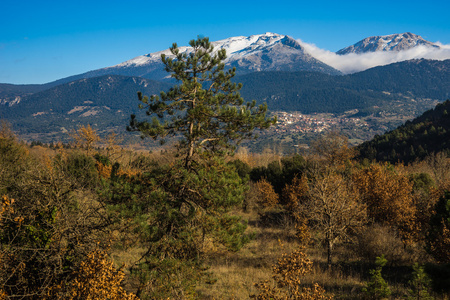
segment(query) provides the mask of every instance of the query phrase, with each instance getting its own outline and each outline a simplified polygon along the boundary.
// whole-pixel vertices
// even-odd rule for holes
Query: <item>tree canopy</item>
[[[138,121],[132,114],[129,130],[141,131],[142,135],[158,139],[164,142],[167,137],[176,136],[181,138],[178,144],[178,149],[185,159],[186,167],[201,154],[210,153],[217,155],[225,155],[244,139],[254,137],[254,129],[264,129],[275,123],[276,119],[266,119],[267,105],[256,106],[255,101],[245,103],[239,92],[242,85],[231,82],[231,78],[235,76],[235,68],[225,71],[226,49],[215,50],[208,38],[200,38],[190,41],[191,50],[182,52],[175,42],[170,50],[174,57],[169,57],[163,54],[162,59],[166,70],[179,84],[175,85],[167,93],[161,91],[160,95],[144,96],[140,93],[138,95],[141,102],[140,108],[146,109],[146,114],[154,118],[150,121]]]

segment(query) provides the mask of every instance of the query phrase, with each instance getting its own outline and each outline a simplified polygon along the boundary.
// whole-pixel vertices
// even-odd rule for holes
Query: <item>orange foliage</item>
[[[419,230],[415,219],[416,213],[416,208],[414,204],[412,192],[413,184],[405,175],[399,174],[389,169],[387,165],[372,164],[369,168],[357,172],[354,176],[354,181],[361,194],[363,201],[367,204],[369,217],[375,221],[380,223],[389,225],[397,228],[405,241],[409,241],[417,237]]]
[[[75,279],[71,282],[68,293],[67,299],[73,300],[77,299],[92,300],[97,299],[122,300],[133,300],[138,299],[134,294],[126,292],[120,285],[124,278],[124,274],[121,270],[117,270],[109,259],[107,253],[102,250],[96,249],[90,253],[85,261],[82,261],[75,275]]]
[[[14,211],[13,207],[12,206],[14,202],[14,199],[10,199],[8,196],[4,195],[3,195],[1,199],[1,201],[0,206],[1,204],[0,211],[0,225],[4,224],[3,223],[3,215],[7,213],[13,213]]]
[[[100,177],[100,178],[104,178],[107,179],[111,177],[112,166],[104,165],[104,164],[100,162],[96,162],[96,166],[98,173]]]
[[[295,177],[290,185],[286,185],[283,191],[283,195],[286,204],[286,208],[294,214],[294,217],[299,218],[298,213],[301,206],[303,204],[306,202],[309,196],[308,193],[308,180],[306,176],[302,176],[301,178]]]
[[[266,208],[272,208],[276,206],[278,204],[279,198],[278,194],[275,192],[273,187],[266,179],[262,179],[255,183],[256,187],[256,188],[259,192],[262,198],[258,199],[258,203],[261,207]]]
[[[70,133],[70,135],[75,141],[77,147],[82,148],[86,150],[88,155],[90,154],[92,150],[96,143],[100,141],[100,138],[97,133],[96,130],[92,129],[90,125],[86,125],[88,126],[82,126],[77,130]]]
[[[7,295],[4,291],[0,290],[0,300],[4,300],[8,299]]]
[[[268,280],[255,284],[256,288],[260,291],[258,295],[252,295],[251,297],[258,300],[278,299],[277,300],[285,299],[308,300],[331,299],[334,297],[325,295],[325,291],[321,286],[316,283],[311,287],[302,286],[301,278],[312,271],[312,262],[301,249],[300,249],[290,254],[284,254],[273,267],[273,273],[272,277],[275,282],[273,287]]]
[[[350,148],[347,137],[337,132],[330,132],[318,139],[312,142],[311,147],[313,149],[314,153],[324,158],[327,163],[331,166],[338,167],[342,167],[354,157],[356,153],[354,148]]]

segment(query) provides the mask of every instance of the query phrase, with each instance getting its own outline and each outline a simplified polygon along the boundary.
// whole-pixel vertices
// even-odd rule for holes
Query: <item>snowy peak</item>
[[[227,55],[225,62],[228,67],[237,67],[237,73],[242,74],[258,71],[314,71],[323,72],[329,74],[341,74],[337,70],[314,58],[304,51],[303,47],[295,40],[287,35],[282,35],[268,32],[264,34],[254,35],[248,37],[242,36],[233,37],[222,40],[211,42],[214,47],[214,52],[225,48]],[[123,75],[127,75],[140,76],[157,80],[168,76],[164,72],[161,61],[161,53],[169,57],[173,57],[169,49],[161,51],[140,56],[127,61],[115,66],[101,69],[101,73],[111,73]],[[189,53],[193,49],[190,47],[179,47],[180,51]]]
[[[432,43],[424,39],[420,36],[409,32],[406,33],[381,36],[375,36],[366,38],[351,46],[342,49],[336,52],[337,54],[342,55],[353,53],[357,53],[357,54],[370,52],[385,51],[398,51],[407,50],[419,46],[423,46],[437,48],[441,48],[436,44]]]
[[[228,60],[232,60],[259,52],[265,49],[278,43],[286,37],[286,36],[273,33],[264,33],[266,34],[254,35],[247,37],[240,36],[218,41],[216,42],[212,42],[217,52],[220,49],[225,49],[227,53]]]
[[[243,57],[247,55],[261,51],[265,48],[280,42],[286,36],[268,32],[268,33],[258,35],[254,35],[247,37],[243,36],[233,37],[218,41],[212,42],[215,52],[221,49],[225,49],[227,52],[227,60],[233,60],[237,57]],[[169,49],[152,53],[137,57],[112,67],[144,66],[142,65],[150,64],[161,61],[161,54],[164,54],[169,57],[173,57]],[[186,52],[190,52],[192,48],[184,46],[179,48],[181,53]]]

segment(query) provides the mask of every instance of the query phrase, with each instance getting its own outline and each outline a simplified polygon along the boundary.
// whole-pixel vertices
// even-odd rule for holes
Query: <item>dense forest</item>
[[[399,162],[410,163],[416,160],[422,160],[433,154],[442,152],[449,153],[450,149],[450,117],[448,113],[450,110],[450,99],[439,104],[433,109],[427,111],[420,116],[411,121],[406,122],[405,124],[392,131],[385,134],[376,136],[371,140],[364,143],[358,146],[361,158],[365,158],[369,160],[385,161],[393,163]]]
[[[158,95],[138,93],[139,105],[146,115],[132,115],[127,130],[162,144],[158,150],[146,151],[119,144],[117,132],[103,138],[88,124],[70,132],[71,143],[46,145],[38,142],[29,145],[18,140],[7,122],[1,122],[0,134],[0,299],[334,299],[448,299],[450,292],[450,162],[445,152],[434,153],[422,160],[405,165],[358,158],[357,149],[350,148],[346,137],[332,131],[312,142],[309,155],[282,156],[267,149],[258,153],[251,153],[239,142],[257,138],[256,132],[266,130],[277,121],[267,115],[267,105],[244,101],[239,92],[241,85],[231,82],[236,70],[224,70],[225,49],[214,53],[207,37],[190,41],[193,50],[191,54],[181,53],[175,43],[170,50],[176,59],[161,56],[166,69],[180,84]]]

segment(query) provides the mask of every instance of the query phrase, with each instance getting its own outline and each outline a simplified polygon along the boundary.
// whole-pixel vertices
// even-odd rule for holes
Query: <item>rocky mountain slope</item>
[[[353,53],[359,54],[364,53],[382,51],[401,51],[410,49],[419,46],[424,46],[428,47],[439,48],[440,46],[431,42],[427,41],[420,36],[409,32],[406,33],[381,36],[375,36],[366,38],[360,41],[355,44],[348,47],[342,49],[336,52],[337,54],[342,55]]]

